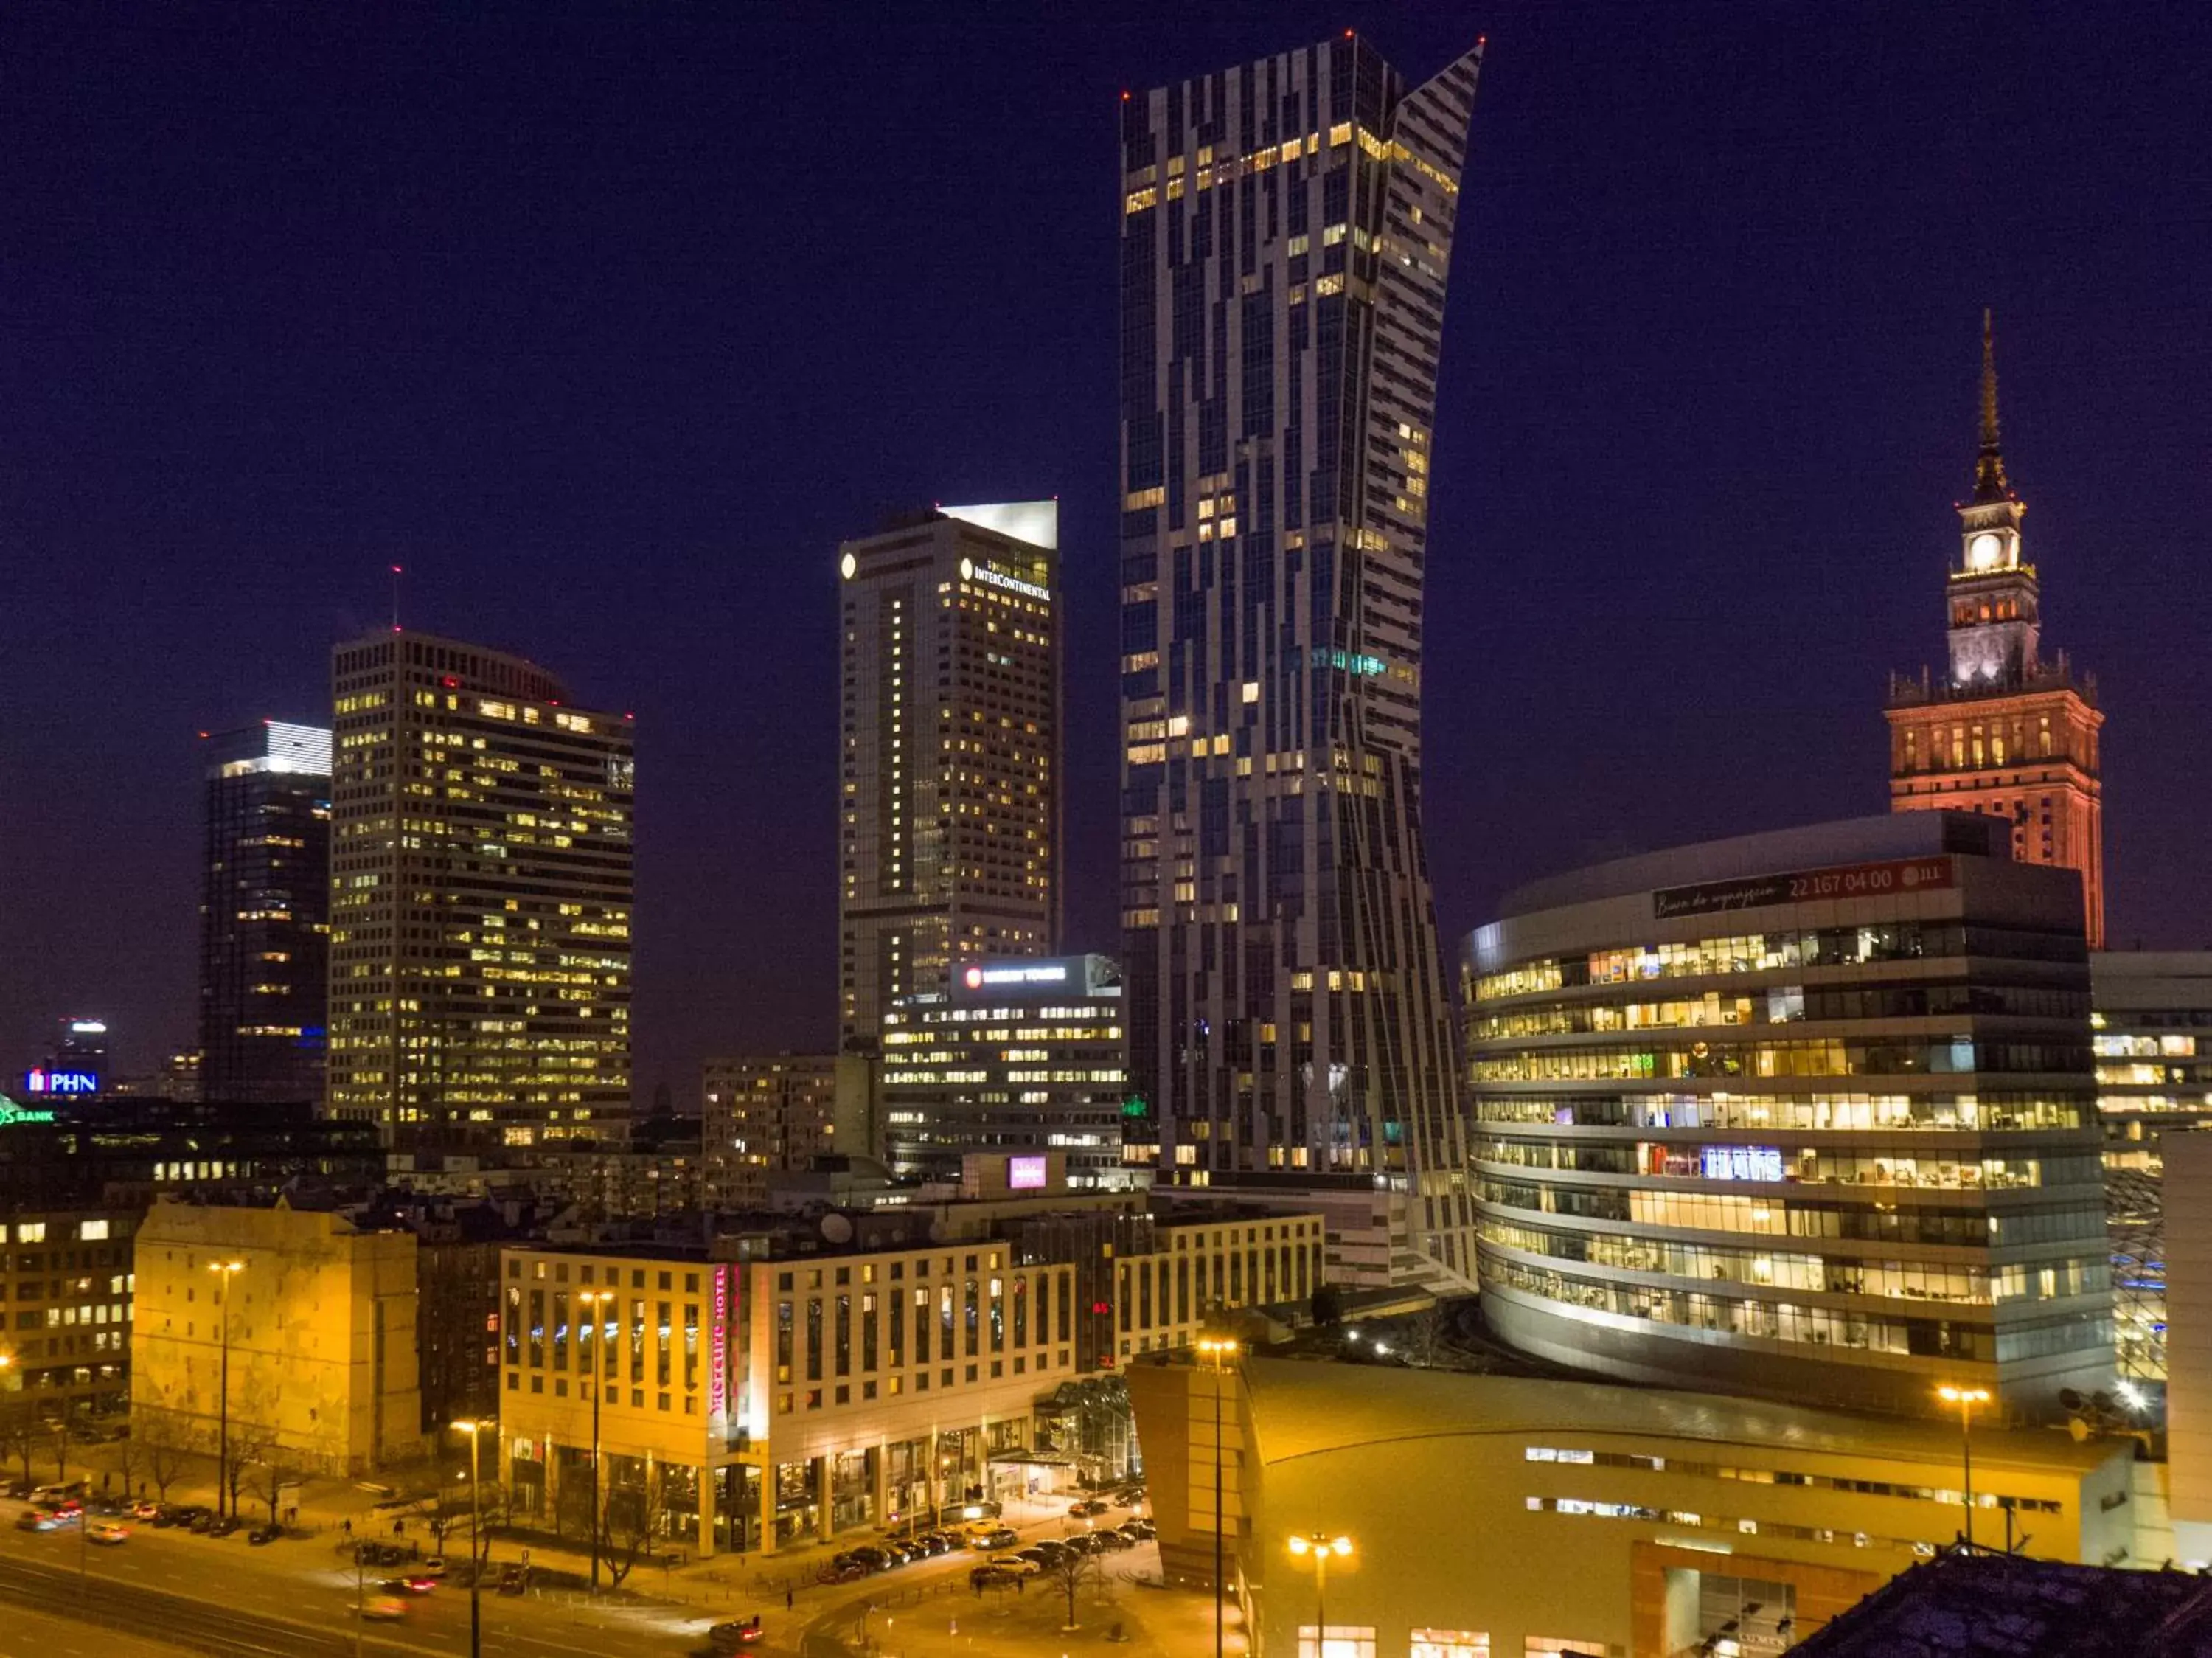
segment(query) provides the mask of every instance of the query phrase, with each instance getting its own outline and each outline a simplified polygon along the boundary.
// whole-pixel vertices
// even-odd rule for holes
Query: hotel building
[[[199,1093],[218,1101],[324,1101],[329,930],[331,733],[325,729],[265,720],[258,725],[207,739],[201,915]]]
[[[560,680],[526,660],[430,635],[390,632],[339,646],[333,655],[336,729],[330,996],[329,1109],[377,1123],[398,1153],[469,1152],[622,1138],[629,1103],[633,764],[629,717],[577,709]]]
[[[884,1015],[879,1080],[887,1161],[895,1173],[941,1179],[957,1178],[969,1151],[1054,1153],[1064,1155],[1070,1183],[1081,1189],[1150,1183],[1124,1161],[1122,1125],[1127,1097],[1121,984],[1115,963],[1101,955],[1052,959],[990,959],[965,964],[954,974],[950,991],[902,997]]]
[[[1421,608],[1441,326],[1480,50],[1414,88],[1349,31],[1344,37],[1146,93],[1124,103],[1121,156],[1122,913],[1134,1091],[1158,1114],[1161,1179],[1297,1206],[1328,1204],[1338,1270],[1362,1280],[1473,1280],[1472,1220],[1450,1021],[1420,822]]]
[[[947,991],[954,963],[988,956],[1042,955],[1054,946],[1059,916],[1060,649],[1057,603],[1057,503],[1049,501],[941,509],[840,548],[842,659],[840,761],[840,1051],[872,1054],[884,1011],[901,996]]]
[[[2006,827],[1982,815],[1918,813],[1753,836],[1628,859],[1523,887],[1467,951],[1468,1080],[1477,1117],[1485,1318],[1509,1342],[1556,1362],[1606,1375],[1924,1413],[1945,1381],[1988,1387],[2009,1419],[2051,1417],[2062,1387],[2102,1388],[2112,1381],[2112,1314],[2078,880],[2070,873],[2011,862]]]
[[[2063,654],[2048,664],[2039,655],[2039,582],[2035,565],[2024,562],[2021,527],[2026,508],[2009,485],[2002,456],[1991,325],[1984,312],[1979,447],[1971,499],[1960,504],[1961,555],[1948,582],[1948,673],[1941,684],[1893,675],[1889,708],[1892,809],[1972,811],[1995,816],[2008,826],[2015,861],[2071,869],[2081,875],[2088,946],[2101,949],[2105,930],[2100,735],[2103,720],[2093,679],[2075,677]]]
[[[644,1491],[659,1533],[702,1553],[768,1551],[988,1496],[1066,1487],[1080,1458],[1053,1424],[1062,1384],[1117,1368],[1122,1356],[1181,1350],[1221,1310],[1310,1295],[1322,1266],[1322,1225],[1318,1216],[1149,1216],[1135,1194],[1091,1198],[1010,1187],[1006,1158],[977,1158],[970,1163],[971,1199],[866,1214],[834,1210],[697,1250],[510,1248],[501,1262],[501,1431],[517,1524],[580,1537],[589,1512],[594,1391],[606,1484]]]

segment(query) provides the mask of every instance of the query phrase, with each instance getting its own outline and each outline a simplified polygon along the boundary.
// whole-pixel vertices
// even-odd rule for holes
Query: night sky
[[[199,728],[326,714],[330,644],[388,621],[387,564],[405,564],[408,624],[534,656],[590,704],[638,715],[638,1082],[691,1095],[703,1052],[827,1044],[834,1026],[835,544],[908,505],[1059,495],[1068,598],[1070,948],[1115,948],[1116,303],[1118,95],[1358,27],[1415,82],[1488,35],[1445,337],[1428,592],[1426,828],[1445,938],[1455,942],[1510,884],[1594,857],[1884,808],[1887,673],[1941,661],[1943,576],[1972,465],[1980,308],[1996,307],[2008,459],[2045,587],[2045,642],[2099,675],[2105,708],[2111,937],[2174,947],[2212,944],[2205,514],[2212,379],[2212,9],[2194,6],[1438,4],[736,5],[80,7],[38,0],[0,12],[0,1060],[20,1071],[66,1013],[110,1016],[126,1069],[193,1039]]]

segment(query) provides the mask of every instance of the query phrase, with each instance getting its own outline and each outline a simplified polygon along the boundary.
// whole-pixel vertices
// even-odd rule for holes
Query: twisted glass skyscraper
[[[1463,1137],[1453,1076],[1451,1027],[1419,825],[1422,575],[1442,311],[1480,49],[1411,91],[1367,44],[1351,36],[1146,93],[1124,106],[1121,270],[1123,918],[1135,1085],[1159,1116],[1161,1181],[1328,1203],[1337,1274],[1369,1283],[1473,1273]]]

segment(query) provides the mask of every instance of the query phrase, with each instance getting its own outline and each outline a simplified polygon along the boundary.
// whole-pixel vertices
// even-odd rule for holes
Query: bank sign
[[[1653,896],[1655,919],[1664,919],[1825,899],[1876,897],[1951,888],[1956,885],[1956,862],[1950,855],[1775,874],[1659,890]]]
[[[97,1074],[89,1070],[40,1068],[28,1072],[26,1080],[26,1092],[37,1095],[94,1095],[100,1092],[100,1080]]]

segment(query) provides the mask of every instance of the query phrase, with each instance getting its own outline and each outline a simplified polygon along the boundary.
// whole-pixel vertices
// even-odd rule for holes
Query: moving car
[[[1072,1517],[1085,1518],[1108,1513],[1109,1505],[1105,1502],[1093,1497],[1077,1501],[1070,1506],[1068,1512]]]
[[[361,1607],[361,1617],[370,1621],[395,1621],[404,1618],[408,1613],[407,1603],[400,1599],[386,1595],[368,1601]]]
[[[417,1576],[407,1576],[385,1580],[377,1586],[386,1594],[400,1595],[411,1594],[416,1595],[428,1594],[436,1586],[434,1580]]]
[[[104,1522],[93,1525],[87,1533],[87,1541],[91,1544],[104,1545],[116,1545],[125,1542],[131,1534],[127,1527],[111,1522]]]
[[[978,1590],[998,1585],[1010,1584],[1018,1580],[1019,1574],[1010,1572],[994,1565],[987,1564],[973,1568],[969,1575],[970,1585]]]
[[[978,1533],[971,1531],[968,1545],[972,1549],[986,1551],[1011,1549],[1019,1542],[1018,1534],[1011,1527],[999,1526],[992,1529]]]
[[[20,1514],[16,1524],[18,1529],[40,1532],[58,1529],[70,1521],[66,1519],[49,1510],[37,1509],[26,1509]]]
[[[748,1618],[727,1621],[715,1624],[709,1631],[710,1651],[719,1658],[740,1652],[746,1647],[763,1639],[764,1632],[761,1615],[755,1614]]]
[[[526,1592],[528,1582],[529,1569],[519,1564],[510,1564],[503,1569],[498,1582],[497,1593],[502,1595],[520,1595]]]

